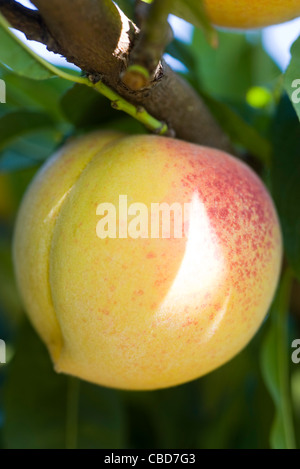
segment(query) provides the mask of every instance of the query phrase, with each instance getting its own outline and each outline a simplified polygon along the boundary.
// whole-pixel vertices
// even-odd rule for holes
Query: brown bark
[[[147,13],[145,10],[145,16],[142,22],[141,31],[129,55],[129,65],[142,67],[144,69],[142,76],[146,74],[145,86],[149,84],[156,74],[157,67],[160,66],[161,59],[167,46],[173,38],[173,33],[168,21],[168,17],[174,0],[155,0],[150,4],[143,4],[148,6]],[[137,5],[137,10],[139,10],[139,2]],[[128,86],[132,89],[140,89],[143,87],[137,88],[132,88]],[[128,69],[129,75],[131,73]]]
[[[51,41],[51,47],[54,47],[54,41],[49,32],[41,16],[37,11],[31,10],[18,3],[13,0],[0,0],[0,11],[14,28],[19,30],[23,32],[29,40],[35,40],[42,43],[46,44]]]
[[[36,39],[47,44],[48,48],[63,55],[71,62],[90,74],[100,75],[102,81],[115,90],[118,94],[135,104],[143,106],[151,114],[159,120],[167,122],[170,128],[174,130],[176,137],[189,141],[228,150],[230,146],[226,137],[197,93],[163,61],[149,87],[139,91],[133,91],[128,89],[121,80],[121,75],[127,67],[129,54],[139,32],[136,26],[109,0],[33,0],[34,5],[39,9],[38,18],[39,25],[45,26],[45,40],[39,30]],[[26,32],[27,24],[20,25],[11,17],[11,22],[13,26]],[[0,10],[9,19],[7,12],[2,4],[15,3],[1,0]]]

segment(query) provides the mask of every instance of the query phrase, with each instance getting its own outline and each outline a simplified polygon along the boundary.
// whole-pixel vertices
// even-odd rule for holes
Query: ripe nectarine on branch
[[[14,242],[14,259],[17,278],[24,304],[32,322],[49,349],[57,371],[67,373],[101,385],[127,389],[155,389],[176,385],[199,377],[223,364],[240,351],[254,335],[267,313],[278,281],[282,252],[280,227],[272,201],[259,178],[243,163],[223,152],[165,137],[149,136],[127,136],[114,132],[96,132],[69,143],[51,159],[38,174],[28,191],[18,217]],[[152,236],[152,218],[143,219],[142,214],[145,208],[150,212],[152,203],[159,204],[162,212],[159,224],[160,232],[164,229],[164,215],[169,216],[170,236]],[[109,213],[99,210],[99,204],[109,204],[113,209],[107,220],[107,231],[99,237],[99,221]],[[177,207],[189,204],[188,219],[174,214],[174,203]],[[119,206],[126,195],[126,210]],[[171,224],[176,222],[182,228],[174,230]],[[111,223],[120,228],[109,230]]]

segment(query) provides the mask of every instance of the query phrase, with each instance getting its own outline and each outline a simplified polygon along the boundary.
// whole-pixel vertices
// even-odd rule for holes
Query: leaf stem
[[[100,82],[95,85],[91,85],[95,88],[94,89],[111,100],[112,106],[115,109],[120,110],[125,112],[146,126],[150,130],[160,135],[164,135],[168,133],[168,128],[167,124],[158,120],[149,114],[143,107],[134,105],[124,99],[107,86]]]
[[[75,81],[78,83],[83,84],[92,88],[110,100],[113,108],[124,112],[131,116],[143,124],[147,128],[151,131],[157,134],[162,135],[167,135],[169,131],[167,124],[158,120],[149,114],[143,107],[134,105],[123,98],[110,88],[100,81],[94,84],[92,81],[87,78],[83,77],[75,77]]]

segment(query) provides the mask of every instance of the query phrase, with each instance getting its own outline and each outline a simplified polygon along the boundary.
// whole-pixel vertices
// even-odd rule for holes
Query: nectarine
[[[287,21],[300,16],[300,4],[299,0],[217,0],[205,0],[205,4],[209,17],[214,24],[225,27],[236,28],[258,28]]]
[[[20,209],[14,239],[14,260],[17,279],[26,309],[34,325],[49,349],[57,371],[73,375],[105,386],[128,389],[155,389],[180,384],[198,377],[220,366],[240,351],[254,335],[266,315],[278,281],[282,251],[280,227],[272,201],[259,178],[242,162],[223,152],[173,139],[155,136],[127,136],[112,132],[96,132],[71,141],[42,168],[29,189]],[[151,223],[158,223],[150,209],[164,203],[163,216],[159,218],[160,233],[153,236]],[[174,205],[188,209],[186,218],[172,210]],[[163,226],[166,213],[169,217],[170,231]]]

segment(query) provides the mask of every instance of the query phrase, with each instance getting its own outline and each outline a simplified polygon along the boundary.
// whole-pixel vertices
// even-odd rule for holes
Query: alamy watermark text
[[[6,345],[4,341],[0,339],[0,364],[5,364],[6,362]]]
[[[4,80],[0,79],[0,103],[5,104],[6,102],[6,85]]]
[[[174,238],[181,238],[185,237],[188,226],[188,222],[193,203],[188,203],[180,204],[178,201],[171,204],[165,202],[161,203],[151,203],[150,210],[145,203],[136,202],[129,205],[127,195],[119,195],[119,200],[118,207],[111,203],[103,203],[99,204],[96,211],[96,215],[101,217],[96,227],[96,231],[98,238],[102,239],[109,238],[150,238],[154,239],[161,238],[167,239]]]

